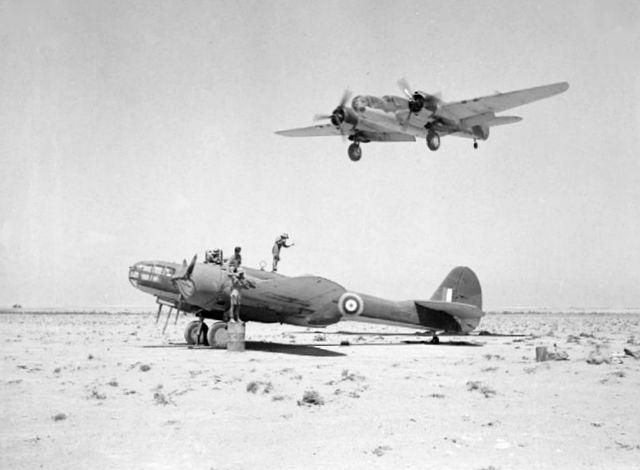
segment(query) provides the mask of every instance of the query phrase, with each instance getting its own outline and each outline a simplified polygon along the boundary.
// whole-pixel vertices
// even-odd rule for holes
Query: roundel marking
[[[362,299],[359,295],[352,293],[343,293],[338,302],[338,307],[341,314],[350,316],[357,315],[361,314],[364,308],[364,303]]]

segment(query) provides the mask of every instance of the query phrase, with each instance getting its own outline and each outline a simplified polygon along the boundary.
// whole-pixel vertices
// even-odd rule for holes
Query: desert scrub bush
[[[90,398],[91,398],[99,400],[104,400],[107,398],[106,394],[100,392],[96,389],[94,389],[91,391]]]
[[[468,381],[466,385],[468,391],[478,391],[483,394],[487,399],[496,395],[496,391],[489,387],[483,384],[479,381]]]
[[[250,393],[256,394],[262,387],[262,393],[267,394],[273,392],[273,386],[271,382],[252,381],[247,384],[246,391]]]
[[[324,405],[324,400],[317,391],[313,390],[306,390],[303,395],[302,400],[298,401],[299,406],[303,405],[314,406]]]

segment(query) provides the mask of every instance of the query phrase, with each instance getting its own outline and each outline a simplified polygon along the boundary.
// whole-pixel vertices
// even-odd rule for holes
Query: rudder
[[[477,276],[469,267],[459,266],[451,270],[431,297],[431,301],[457,302],[475,306],[482,310],[482,294],[480,284]]]

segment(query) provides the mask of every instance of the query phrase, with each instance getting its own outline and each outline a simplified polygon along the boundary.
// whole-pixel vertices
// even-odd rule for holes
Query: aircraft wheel
[[[440,342],[439,338],[438,336],[434,334],[431,340],[431,344],[439,344]]]
[[[228,340],[227,324],[223,322],[215,322],[209,330],[207,336],[208,343],[211,348],[220,349],[226,349]]]
[[[203,322],[196,320],[191,322],[186,326],[184,334],[185,339],[188,345],[193,345],[202,344],[207,345],[207,338],[208,326]],[[200,330],[201,326],[202,322],[202,331]],[[200,339],[198,337],[200,332]]]
[[[474,140],[474,141],[473,145],[474,149],[478,149],[478,145],[477,141]]]
[[[197,337],[200,326],[200,321],[196,320],[189,323],[186,327],[184,333],[184,337],[188,345],[193,345],[197,344]]]
[[[426,141],[427,145],[430,150],[435,151],[439,149],[440,145],[440,137],[438,133],[432,130],[427,131],[427,136]]]
[[[356,142],[357,143],[352,143],[348,148],[348,155],[351,160],[355,162],[360,160],[362,156],[362,149],[360,148],[360,144]]]

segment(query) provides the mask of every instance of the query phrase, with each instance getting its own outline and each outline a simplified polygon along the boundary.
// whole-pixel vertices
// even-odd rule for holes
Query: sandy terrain
[[[154,324],[154,314],[0,314],[0,351],[3,363],[0,384],[0,468],[202,468],[206,469],[387,468],[529,469],[534,468],[638,468],[640,457],[640,361],[623,354],[623,349],[640,350],[640,314],[489,314],[479,327],[495,333],[528,335],[523,337],[507,336],[443,337],[440,345],[423,344],[422,337],[342,335],[335,331],[411,332],[407,330],[342,322],[320,334],[291,326],[248,324],[248,350],[244,353],[187,348],[182,338],[185,316],[164,335]],[[553,353],[555,345],[570,358],[564,361],[535,362],[535,346],[548,346]],[[596,350],[611,363],[589,364]]]

